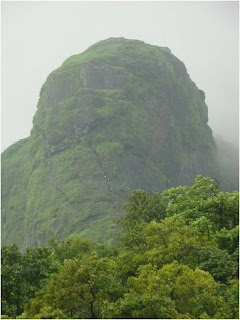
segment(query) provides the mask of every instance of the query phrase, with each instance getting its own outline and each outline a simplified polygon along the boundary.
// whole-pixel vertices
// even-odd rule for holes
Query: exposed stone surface
[[[3,183],[2,237],[4,243],[18,242],[22,247],[45,244],[50,237],[62,238],[72,235],[89,236],[96,239],[109,240],[118,231],[113,218],[122,213],[122,203],[133,189],[144,189],[150,192],[159,191],[181,184],[190,184],[197,173],[214,177],[218,175],[215,144],[208,124],[207,109],[204,92],[198,89],[189,76],[183,63],[170,53],[169,49],[148,45],[140,41],[114,38],[97,43],[82,54],[71,57],[59,68],[50,75],[41,90],[38,107],[30,137],[17,143],[6,150],[2,155]]]

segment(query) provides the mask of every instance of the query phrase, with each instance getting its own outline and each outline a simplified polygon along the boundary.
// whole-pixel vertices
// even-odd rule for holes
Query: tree
[[[191,266],[193,267],[197,265],[198,261],[198,252],[201,247],[211,243],[208,239],[207,234],[199,233],[198,229],[186,224],[182,218],[174,217],[169,217],[160,223],[152,222],[146,227],[144,235],[146,246],[145,254],[148,258],[148,261],[160,267],[167,263],[171,263],[175,260]]]
[[[138,272],[138,276],[129,278],[127,285],[127,291],[122,298],[115,302],[108,304],[105,308],[103,314],[105,318],[156,318],[160,319],[165,318],[169,319],[184,318],[214,318],[220,306],[225,308],[225,302],[223,298],[218,296],[218,285],[211,276],[210,274],[198,269],[193,270],[186,266],[174,262],[170,264],[166,264],[163,268],[158,269],[150,264],[139,267]],[[224,317],[224,313],[220,316]]]
[[[73,237],[65,240],[60,241],[62,242],[58,242],[54,239],[51,239],[49,243],[51,249],[53,253],[54,257],[60,264],[64,262],[64,260],[73,259],[80,259],[85,255],[87,255],[94,250],[94,246],[93,245],[89,239],[84,239],[77,237]]]
[[[82,260],[76,259],[70,260],[66,260],[60,268],[58,273],[52,275],[45,289],[39,292],[36,297],[32,302],[30,307],[27,311],[27,315],[31,317],[39,317],[43,312],[43,310],[58,310],[64,314],[68,318],[101,318],[101,311],[104,301],[112,301],[116,300],[121,292],[121,284],[116,273],[117,268],[116,264],[113,260],[106,258],[99,259],[96,252],[92,252],[90,256],[85,256]]]
[[[220,248],[223,249],[227,250],[230,254],[232,254],[239,251],[239,226],[237,226],[234,228],[229,230],[225,228],[221,229],[216,235],[218,242]]]
[[[25,290],[26,288],[24,284],[22,260],[23,260],[23,256],[20,252],[16,244],[11,245],[13,246],[3,246],[1,252],[1,274],[2,284],[1,288],[2,310],[2,314],[7,315],[11,317],[15,317],[22,313],[24,303],[26,302],[25,297]]]
[[[35,291],[40,290],[44,285],[46,280],[50,274],[56,271],[58,266],[53,258],[51,250],[47,248],[29,248],[25,254],[21,254],[16,244],[9,246],[4,246],[2,249],[2,313],[11,317],[15,317],[21,314],[26,306],[34,295]]]
[[[164,219],[166,215],[164,211],[163,212],[163,207],[161,199],[161,194],[157,193],[152,195],[148,195],[145,191],[139,190],[135,190],[130,196],[125,206],[126,215],[124,216],[123,221],[127,224],[134,224],[140,222],[141,220],[148,223],[154,220],[158,222]]]
[[[162,203],[166,211],[166,216],[173,216],[177,215],[182,217],[190,223],[202,217],[204,217],[213,222],[217,230],[221,230],[222,228],[231,229],[235,227],[238,223],[239,192],[226,193],[220,192],[217,184],[213,179],[199,175],[195,179],[195,183],[191,186],[181,186],[164,191],[162,195]]]
[[[230,280],[225,287],[223,292],[223,296],[225,299],[227,303],[226,304],[226,313],[228,314],[228,318],[237,319],[239,318],[239,279],[233,279],[235,280]]]
[[[147,223],[148,223],[154,220],[158,222],[163,220],[166,216],[163,210],[161,200],[161,195],[157,193],[153,194],[152,196],[141,190],[135,190],[130,196],[125,206],[125,215],[120,219],[119,223],[123,230],[123,235],[121,241],[125,247],[131,248],[144,246],[143,231]]]
[[[226,250],[222,250],[218,248],[214,247],[204,247],[199,250],[199,263],[198,265],[200,269],[207,271],[213,276],[215,280],[220,282],[225,283],[229,280],[233,279],[238,277],[238,262],[234,260],[234,259]]]
[[[101,243],[93,244],[88,239],[72,238],[58,242],[52,240],[47,248],[29,248],[24,254],[20,253],[17,246],[3,247],[2,252],[2,303],[3,317],[30,318],[36,319],[43,318],[197,318],[237,318],[238,308],[238,289],[237,285],[238,267],[238,246],[239,228],[235,226],[238,201],[235,193],[225,194],[220,192],[217,185],[212,179],[198,176],[193,186],[173,188],[160,194],[148,195],[143,191],[134,191],[126,206],[126,215],[120,219],[123,235],[117,246],[109,247]]]
[[[45,247],[41,248],[28,248],[26,252],[23,256],[22,264],[23,270],[23,274],[24,282],[26,287],[25,289],[25,293],[29,301],[33,297],[35,292],[41,289],[45,285],[46,279],[48,279],[51,274],[57,271],[59,267],[59,263],[56,261],[51,249]]]

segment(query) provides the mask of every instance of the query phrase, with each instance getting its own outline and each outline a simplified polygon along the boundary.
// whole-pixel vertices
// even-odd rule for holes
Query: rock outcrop
[[[208,118],[204,92],[200,90],[190,78],[183,63],[172,54],[169,49],[146,44],[140,41],[121,38],[110,38],[94,45],[83,53],[67,59],[60,68],[52,72],[41,89],[37,112],[34,118],[30,137],[20,141],[7,149],[2,155],[2,243],[16,242],[23,247],[44,245],[52,236],[58,239],[74,235],[88,236],[106,241],[112,239],[117,230],[114,218],[122,213],[122,203],[134,189],[143,189],[150,192],[161,191],[172,186],[191,183],[196,174],[201,174],[216,177],[218,173],[216,158],[216,149],[211,130],[208,125]]]

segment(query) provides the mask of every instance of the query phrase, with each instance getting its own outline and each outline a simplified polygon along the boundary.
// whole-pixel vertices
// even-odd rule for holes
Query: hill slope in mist
[[[220,173],[219,178],[219,183],[222,189],[226,191],[232,191],[239,190],[239,150],[237,146],[225,140],[225,139],[218,135],[218,136],[214,137],[216,142],[218,159]]]
[[[208,175],[214,178],[218,176],[217,154],[212,132],[208,125],[208,118],[204,92],[200,90],[190,78],[183,63],[172,54],[169,49],[146,44],[141,41],[118,38],[111,38],[95,44],[83,53],[71,57],[64,62],[61,67],[51,73],[41,89],[38,108],[33,121],[33,127],[29,138],[21,140],[2,153],[2,235],[3,243],[17,242],[22,248],[43,245],[52,237],[59,239],[74,235],[88,236],[107,241],[117,232],[114,218],[122,214],[121,204],[134,189],[143,189],[149,192],[159,191],[181,184],[191,184],[196,174]]]

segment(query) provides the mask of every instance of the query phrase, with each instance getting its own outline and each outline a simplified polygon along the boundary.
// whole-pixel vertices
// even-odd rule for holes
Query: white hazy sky
[[[215,134],[220,134],[228,141],[238,144],[238,105],[238,43],[239,39],[238,32],[239,5],[238,1],[182,2],[164,2],[160,1],[152,2],[130,2],[125,1],[93,2],[70,1],[58,2],[12,2],[2,1],[2,8],[2,150],[21,138],[29,136],[32,125],[32,119],[35,112],[41,87],[50,72],[60,66],[65,59],[74,54],[80,53],[96,42],[111,37],[122,37],[141,40],[151,44],[169,47],[174,55],[184,62],[192,79],[200,89],[205,90],[209,113],[209,123]]]

